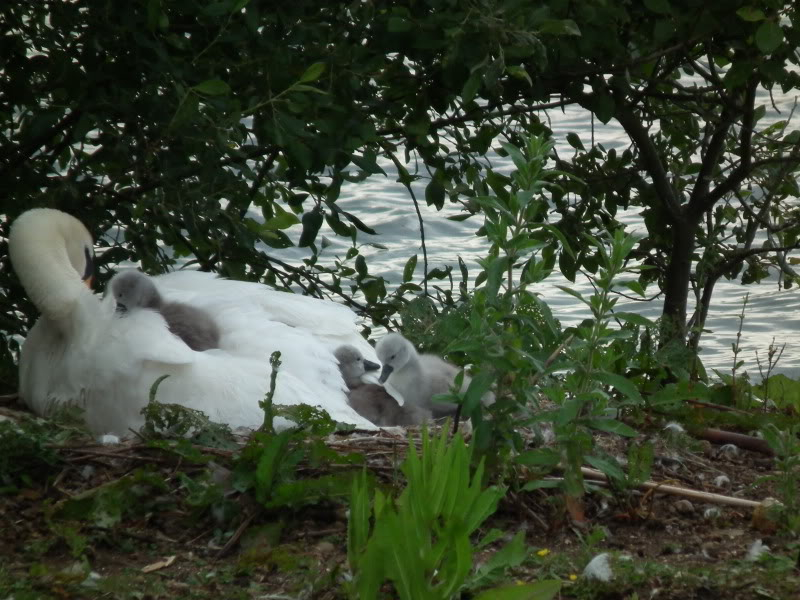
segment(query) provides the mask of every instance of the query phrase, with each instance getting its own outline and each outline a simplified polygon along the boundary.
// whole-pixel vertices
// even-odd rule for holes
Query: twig
[[[232,548],[236,545],[255,517],[256,513],[249,513],[245,518],[231,537],[221,549],[220,549],[215,558],[217,561],[230,552]]]
[[[572,334],[556,348],[546,360],[541,371],[537,372],[532,378],[530,384],[532,386],[536,384],[546,370],[556,359],[571,342],[574,336]]]
[[[657,492],[700,500],[705,502],[740,507],[754,508],[762,504],[756,501],[738,498],[707,492],[674,486],[661,484],[650,481],[647,481],[635,486],[639,489],[654,490]],[[581,472],[588,478],[596,482],[608,482],[608,477],[600,471],[586,467],[581,467]]]

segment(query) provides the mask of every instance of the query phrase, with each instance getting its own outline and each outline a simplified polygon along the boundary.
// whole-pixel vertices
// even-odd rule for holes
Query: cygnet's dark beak
[[[375,371],[380,369],[381,365],[377,363],[372,362],[368,360],[364,359],[363,362],[364,367],[365,371],[369,372],[370,371]]]
[[[86,260],[85,270],[81,277],[84,284],[91,290],[93,285],[95,268],[93,252],[87,247],[84,248],[85,262]]]
[[[379,380],[381,384],[385,383],[393,371],[393,367],[387,364],[383,366]]]
[[[127,307],[123,304],[117,303],[116,307],[116,311],[119,312],[123,313],[127,312]]]

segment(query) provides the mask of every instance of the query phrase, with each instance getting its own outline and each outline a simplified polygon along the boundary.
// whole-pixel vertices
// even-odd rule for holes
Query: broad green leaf
[[[302,215],[302,220],[303,229],[298,244],[299,247],[308,247],[314,242],[324,219],[322,212],[315,209]]]
[[[445,198],[445,193],[446,191],[437,177],[433,177],[425,188],[425,198],[428,205],[433,205],[439,210],[443,209]]]
[[[661,14],[669,14],[671,9],[670,5],[668,0],[644,0],[644,5],[650,10],[656,13]]]
[[[405,18],[399,17],[390,17],[387,24],[387,28],[389,32],[394,33],[402,33],[406,32],[411,31],[413,27],[413,23]]]
[[[638,403],[643,401],[640,393],[635,384],[628,379],[621,375],[604,371],[598,371],[593,374],[593,378],[600,382],[613,387],[634,402]]]
[[[561,20],[553,19],[548,19],[538,25],[538,31],[543,34],[580,36],[581,32],[577,24],[571,19],[565,19]]]
[[[300,223],[300,220],[294,213],[280,209],[276,205],[276,209],[277,214],[273,217],[265,222],[263,226],[266,229],[274,230],[275,229],[286,229],[292,226]]]
[[[588,427],[602,431],[628,437],[635,437],[638,433],[629,426],[621,422],[612,419],[596,418],[586,419],[584,422]]]
[[[520,453],[515,459],[516,463],[528,466],[555,466],[560,462],[560,454],[555,450],[547,448],[540,448]]]
[[[407,260],[403,273],[403,283],[410,282],[413,277],[414,272],[416,268],[418,258],[416,254]]]
[[[574,148],[578,150],[585,150],[581,140],[578,134],[574,132],[569,132],[566,137],[568,143]]]
[[[326,66],[324,62],[316,62],[309,66],[299,79],[300,83],[306,83],[316,81],[322,74],[325,70]]]
[[[595,468],[606,474],[610,478],[619,481],[625,481],[626,475],[624,471],[617,462],[605,458],[592,455],[585,456],[585,461]]]
[[[764,12],[759,8],[752,6],[746,6],[737,10],[736,13],[742,20],[750,22],[762,21],[766,18]]]
[[[219,79],[210,79],[198,84],[192,88],[195,91],[202,94],[211,96],[224,95],[229,94],[231,90],[230,86],[225,82]]]
[[[768,21],[760,25],[755,35],[756,44],[761,52],[765,54],[769,54],[776,50],[783,42],[783,32],[780,26],[776,22]]]
[[[655,323],[646,317],[635,313],[623,312],[614,312],[614,317],[622,321],[645,327],[655,327]]]

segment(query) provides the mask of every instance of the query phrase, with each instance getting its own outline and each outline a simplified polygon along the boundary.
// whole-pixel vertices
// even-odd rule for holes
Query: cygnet
[[[432,354],[419,354],[410,341],[398,333],[390,333],[379,340],[376,346],[376,353],[383,366],[379,380],[381,384],[387,382],[402,395],[407,404],[421,407],[430,410],[436,418],[454,415],[458,406],[452,403],[433,403],[432,397],[449,391],[459,371],[457,367]],[[462,391],[468,387],[470,379],[465,376],[462,387]]]
[[[370,383],[364,383],[362,378],[368,371],[376,371],[380,369],[380,365],[365,359],[358,349],[350,345],[342,345],[333,353],[339,362],[339,367],[343,377],[349,389],[348,398],[351,407],[363,417],[380,426],[403,426],[418,425],[432,419],[431,412],[419,406],[408,403],[404,406],[400,406],[395,398],[388,393],[383,386]]]
[[[110,288],[116,300],[118,310],[125,311],[141,308],[154,310],[160,313],[166,322],[171,333],[183,340],[192,350],[201,351],[219,347],[220,333],[219,328],[213,319],[203,310],[186,304],[174,302],[165,302],[151,279],[146,275],[138,271],[125,271],[111,279]]]

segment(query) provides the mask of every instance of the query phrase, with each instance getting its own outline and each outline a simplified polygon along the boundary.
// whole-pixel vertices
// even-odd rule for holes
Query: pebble
[[[682,499],[675,502],[674,507],[679,514],[688,515],[694,514],[695,510],[694,505],[690,501],[685,499]]]

